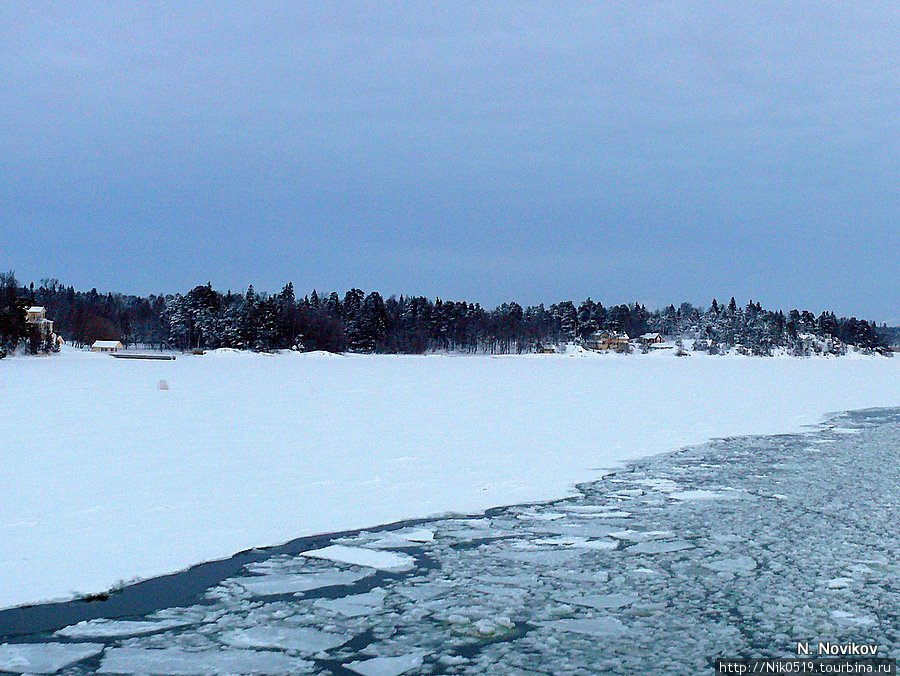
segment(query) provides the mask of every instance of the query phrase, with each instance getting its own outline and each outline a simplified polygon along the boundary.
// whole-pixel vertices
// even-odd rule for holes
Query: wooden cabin
[[[663,343],[664,339],[662,335],[658,333],[646,333],[641,335],[638,340],[643,344],[647,344],[649,345]]]

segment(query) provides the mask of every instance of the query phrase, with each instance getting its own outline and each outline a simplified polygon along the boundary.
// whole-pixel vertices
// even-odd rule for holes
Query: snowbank
[[[833,359],[775,359],[692,355],[677,359],[670,350],[644,355],[536,355],[526,358],[356,356],[217,354],[179,356],[175,361],[116,360],[100,354],[67,351],[50,359],[17,358],[0,361],[0,439],[5,455],[0,490],[0,608],[102,591],[124,580],[165,573],[254,546],[274,544],[301,536],[453,511],[474,512],[496,505],[554,498],[624,461],[721,436],[791,432],[836,410],[900,404],[900,360],[879,358]]]

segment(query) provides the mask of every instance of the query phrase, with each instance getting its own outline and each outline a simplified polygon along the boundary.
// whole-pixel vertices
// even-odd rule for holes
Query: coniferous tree
[[[840,318],[828,310],[815,315],[806,310],[769,311],[753,300],[741,308],[732,297],[726,307],[715,301],[705,310],[686,303],[650,312],[638,302],[608,308],[588,297],[577,305],[570,301],[524,308],[513,301],[488,310],[475,303],[411,296],[382,299],[381,294],[352,289],[341,298],[335,291],[321,297],[316,290],[298,300],[291,282],[274,295],[259,293],[251,286],[244,295],[218,292],[208,283],[181,294],[139,296],[76,290],[53,279],[42,279],[40,285],[20,286],[12,274],[0,275],[0,348],[7,352],[22,344],[29,352],[53,350],[49,338],[33,339],[24,311],[29,304],[45,306],[57,332],[79,347],[100,339],[119,339],[128,344],[186,349],[229,347],[259,350],[299,349],[339,351],[418,353],[434,350],[504,353],[529,351],[544,346],[583,340],[595,331],[626,332],[631,338],[655,330],[671,338],[694,339],[694,349],[718,353],[734,350],[768,356],[778,349],[800,356],[812,354],[843,354],[848,346],[890,354],[884,347],[891,333],[856,317]]]

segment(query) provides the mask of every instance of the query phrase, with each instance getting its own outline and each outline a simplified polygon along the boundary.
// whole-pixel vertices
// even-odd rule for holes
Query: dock
[[[140,354],[136,353],[134,354],[120,353],[111,353],[110,356],[119,359],[130,359],[153,360],[174,360],[177,358],[173,355]]]

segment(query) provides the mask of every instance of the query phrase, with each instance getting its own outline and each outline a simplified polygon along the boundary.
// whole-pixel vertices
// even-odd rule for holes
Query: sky
[[[900,319],[900,10],[896,3],[522,2],[52,3],[0,2],[0,266],[26,282],[54,278],[80,288],[142,293],[183,291],[210,280],[216,288],[278,290],[289,280],[301,292],[351,288],[475,301],[490,306],[510,299],[525,304],[591,297],[606,304],[639,301],[650,307],[730,298],[760,300],[766,307],[824,309],[883,321]]]

